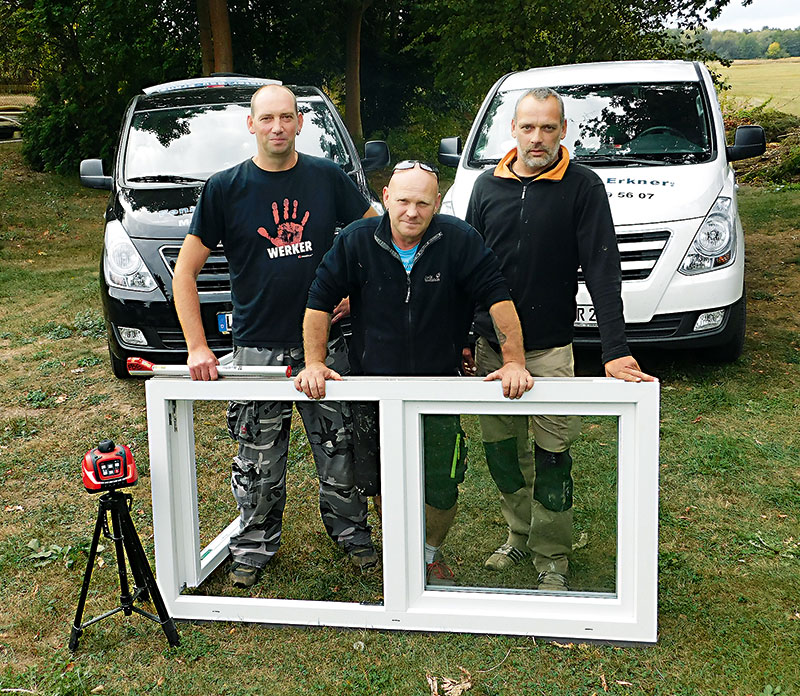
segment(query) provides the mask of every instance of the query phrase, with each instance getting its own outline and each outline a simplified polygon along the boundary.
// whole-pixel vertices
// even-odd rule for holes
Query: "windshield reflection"
[[[135,113],[126,145],[124,178],[129,182],[135,181],[142,182],[166,181],[190,183],[191,179],[203,181],[215,172],[235,165],[256,154],[255,138],[247,129],[246,118],[249,112],[249,104],[212,104],[199,106],[162,109]],[[333,160],[347,171],[351,168],[350,159],[332,115],[322,100],[308,99],[299,102],[298,107],[304,116],[304,126],[297,138],[297,151]]]
[[[567,120],[567,135],[563,142],[573,159],[595,166],[628,166],[656,164],[690,164],[709,160],[713,155],[711,133],[704,99],[698,83],[666,83],[662,84],[634,84],[566,86],[557,89],[564,100]],[[524,89],[497,93],[485,114],[470,159],[471,166],[492,165],[516,145],[510,133],[515,103]]]

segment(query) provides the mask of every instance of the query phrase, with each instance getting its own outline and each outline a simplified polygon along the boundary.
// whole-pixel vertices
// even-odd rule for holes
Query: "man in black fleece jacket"
[[[465,219],[479,231],[499,259],[522,325],[527,368],[534,377],[574,376],[572,345],[578,284],[577,267],[581,267],[596,311],[606,376],[632,381],[652,381],[631,355],[626,342],[622,307],[620,260],[607,195],[600,178],[588,168],[569,161],[569,153],[560,143],[567,133],[562,97],[549,88],[537,88],[520,96],[510,128],[517,144],[492,171],[484,172],[475,183]],[[580,418],[564,416],[531,416],[536,451],[531,453],[527,416],[481,416],[481,426],[488,467],[501,493],[501,509],[509,526],[508,539],[486,560],[486,568],[503,571],[533,555],[540,590],[567,591],[568,558],[572,547],[572,487],[570,446],[580,433]],[[499,358],[495,342],[484,315],[479,311],[474,324],[478,335],[474,364],[467,350],[464,357],[465,368],[484,375],[494,370]]]
[[[327,338],[333,310],[342,298],[349,296],[352,333],[350,356],[352,374],[407,376],[457,376],[463,347],[466,343],[475,304],[486,307],[495,328],[493,335],[502,353],[497,369],[486,375],[486,380],[501,380],[504,396],[517,399],[533,386],[533,380],[525,368],[521,328],[497,260],[474,229],[459,219],[435,213],[440,201],[437,170],[423,163],[408,160],[397,165],[383,196],[387,212],[382,218],[353,223],[342,231],[319,266],[309,296],[303,328],[307,367],[295,379],[296,388],[315,400],[325,396],[325,380],[342,378],[325,363]],[[452,524],[457,508],[457,489],[466,469],[466,452],[458,416],[427,416],[425,421],[426,575],[427,584],[454,585],[452,571],[445,565],[438,550]]]

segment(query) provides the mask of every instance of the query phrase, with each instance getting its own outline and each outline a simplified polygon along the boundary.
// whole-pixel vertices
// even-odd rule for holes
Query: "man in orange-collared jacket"
[[[570,162],[568,151],[561,144],[567,128],[562,98],[550,88],[537,88],[524,93],[517,102],[510,130],[517,144],[494,169],[481,174],[474,186],[465,220],[478,230],[499,259],[522,325],[527,368],[534,377],[574,376],[572,346],[580,265],[593,302],[599,328],[606,375],[628,381],[651,381],[655,379],[641,371],[626,344],[622,306],[620,260],[608,199],[601,179],[589,168]],[[508,539],[485,561],[487,569],[506,569],[532,556],[538,573],[539,590],[567,591],[568,558],[572,547],[572,487],[570,446],[580,433],[579,417],[537,415],[530,418],[535,446],[531,452],[527,416],[482,416],[480,420],[487,463],[501,494],[501,509],[509,526]],[[476,318],[475,366],[466,352],[464,368],[484,375],[494,370],[499,359],[491,327],[480,313]]]

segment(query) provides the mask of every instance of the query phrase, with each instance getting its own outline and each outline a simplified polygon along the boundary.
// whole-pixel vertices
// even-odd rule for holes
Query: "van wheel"
[[[728,320],[728,334],[730,338],[724,343],[715,347],[708,349],[706,353],[708,360],[715,363],[732,363],[740,357],[743,351],[746,327],[746,297],[744,287],[741,299],[731,307],[731,314]]]
[[[109,346],[108,350],[111,368],[114,376],[120,379],[129,379],[132,377],[128,371],[126,361],[116,357]]]

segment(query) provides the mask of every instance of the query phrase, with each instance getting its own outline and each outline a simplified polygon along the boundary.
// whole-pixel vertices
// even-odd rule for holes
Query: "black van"
[[[274,80],[233,76],[211,77],[155,85],[134,98],[126,109],[111,176],[105,176],[101,159],[84,160],[79,167],[82,185],[111,190],[105,217],[105,234],[100,269],[100,283],[112,370],[117,377],[128,377],[126,358],[137,355],[157,363],[178,363],[186,360],[186,346],[173,304],[172,272],[204,181],[215,172],[232,166],[256,154],[255,139],[245,125],[253,91],[266,84],[281,84]],[[297,96],[299,110],[304,114],[304,127],[297,139],[297,149],[304,153],[328,158],[339,164],[382,213],[377,196],[369,188],[365,172],[387,166],[390,154],[384,141],[366,142],[365,158],[361,159],[334,105],[322,91],[314,87],[290,87]],[[227,263],[222,248],[213,250],[198,278],[201,312],[209,347],[220,355],[233,350],[230,329],[231,298]]]

